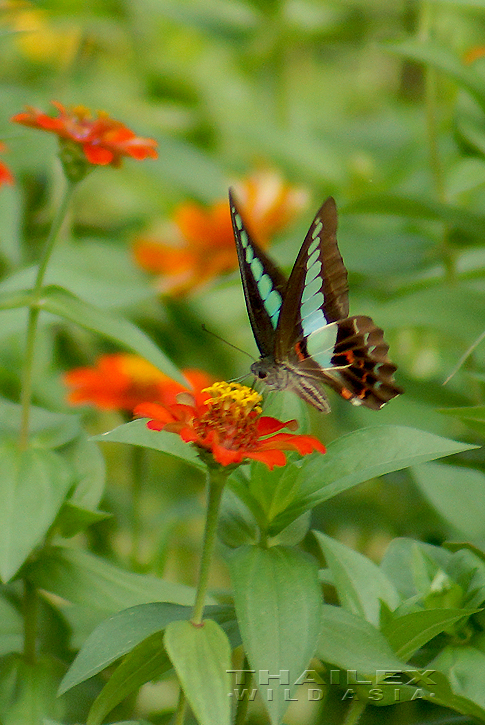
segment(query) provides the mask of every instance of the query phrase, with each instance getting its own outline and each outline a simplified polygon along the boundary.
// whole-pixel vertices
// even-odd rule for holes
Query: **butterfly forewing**
[[[316,360],[323,367],[330,363],[331,355],[337,332],[335,326],[326,327],[331,323],[348,316],[348,290],[347,273],[337,245],[336,233],[337,227],[337,213],[334,199],[329,197],[317,213],[306,236],[294,265],[288,282],[279,320],[275,344],[275,353],[278,360],[290,354],[299,341],[304,341],[309,353],[328,351],[327,357]]]
[[[231,189],[229,195],[231,215],[245,299],[252,329],[257,345],[262,356],[269,356],[274,354],[276,330],[283,300],[287,281],[285,276],[268,257],[250,235],[235,202]]]

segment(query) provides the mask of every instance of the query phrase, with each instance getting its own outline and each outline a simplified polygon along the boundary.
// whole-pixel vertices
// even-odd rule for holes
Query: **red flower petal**
[[[265,450],[246,452],[246,457],[263,463],[271,470],[276,466],[284,466],[286,463],[286,455],[280,450],[270,449],[265,451]]]
[[[262,416],[258,421],[257,427],[258,435],[263,436],[269,435],[277,432],[286,427],[294,431],[298,426],[296,419],[284,422],[272,417]]]

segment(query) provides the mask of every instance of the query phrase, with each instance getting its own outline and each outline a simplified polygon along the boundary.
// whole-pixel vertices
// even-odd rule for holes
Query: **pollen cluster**
[[[260,404],[262,396],[253,390],[237,383],[218,382],[201,391],[211,395],[205,402],[207,410],[194,425],[201,439],[215,435],[219,444],[229,449],[238,450],[254,445],[258,438],[257,421],[262,411]]]
[[[211,386],[202,390],[209,393],[211,397],[207,401],[212,408],[217,407],[226,410],[232,409],[233,414],[243,416],[247,416],[250,412],[254,412],[259,415],[262,411],[260,404],[262,400],[262,396],[251,388],[237,383],[228,383],[224,381],[215,383]]]

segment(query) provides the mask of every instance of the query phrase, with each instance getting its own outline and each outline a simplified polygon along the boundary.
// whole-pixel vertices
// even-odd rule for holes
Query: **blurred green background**
[[[332,413],[326,417],[306,411],[288,395],[269,399],[276,411],[305,418],[324,442],[362,426],[394,422],[481,444],[484,421],[472,421],[473,427],[439,409],[483,404],[485,345],[479,346],[445,388],[443,382],[470,345],[485,331],[485,4],[479,0],[428,1],[348,0],[192,0],[52,0],[44,2],[0,2],[0,136],[10,151],[2,157],[16,175],[17,185],[0,190],[0,291],[25,287],[45,236],[63,183],[54,137],[8,123],[27,103],[48,112],[50,100],[104,110],[140,135],[157,139],[160,158],[139,163],[127,159],[121,169],[96,169],[78,189],[72,214],[72,236],[57,252],[48,279],[103,307],[122,313],[146,331],[179,366],[204,368],[221,380],[247,373],[249,360],[202,332],[201,324],[256,356],[237,269],[182,297],[159,297],[155,277],[138,269],[131,246],[147,229],[170,220],[178,204],[193,200],[206,205],[225,198],[229,184],[262,168],[278,171],[287,182],[307,189],[311,200],[295,221],[272,241],[271,255],[289,271],[316,209],[328,194],[335,196],[340,213],[339,244],[349,273],[351,313],[370,314],[383,329],[405,393],[379,413],[354,408],[332,394]],[[315,525],[378,560],[390,539],[403,534],[440,544],[446,537],[467,538],[471,535],[452,502],[436,501],[434,484],[440,475],[416,481],[406,472],[375,480],[333,500],[315,514]],[[184,583],[194,584],[202,517],[201,481],[195,474],[183,472],[184,488],[180,487],[180,467],[153,452],[145,458],[141,568]],[[35,402],[52,410],[67,410],[61,373],[76,366],[93,364],[99,354],[114,351],[108,342],[56,318],[45,316],[36,369]],[[129,565],[130,480],[131,450],[112,445],[102,447],[108,462],[108,485],[104,508],[116,514],[87,534],[85,545],[119,563]],[[0,388],[4,397],[18,401],[25,320],[24,311],[2,312],[0,324]],[[173,691],[143,690],[141,712],[158,712],[157,722],[164,722],[164,708],[172,706]],[[88,431],[103,432],[123,421],[120,414],[84,410]],[[479,449],[452,462],[461,468],[484,470],[483,452]],[[222,564],[216,577],[224,588],[228,577]]]

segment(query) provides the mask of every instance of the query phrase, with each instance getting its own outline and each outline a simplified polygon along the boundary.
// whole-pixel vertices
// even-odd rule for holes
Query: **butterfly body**
[[[290,389],[322,412],[330,412],[330,403],[320,384],[327,384],[352,404],[378,409],[393,397],[402,392],[392,378],[397,367],[387,358],[388,347],[383,338],[383,332],[366,316],[349,316],[347,273],[336,241],[337,215],[334,199],[329,197],[318,212],[303,243],[288,280],[251,237],[230,191],[231,213],[245,298],[251,325],[261,356],[251,367],[252,373],[269,387],[277,390]]]

